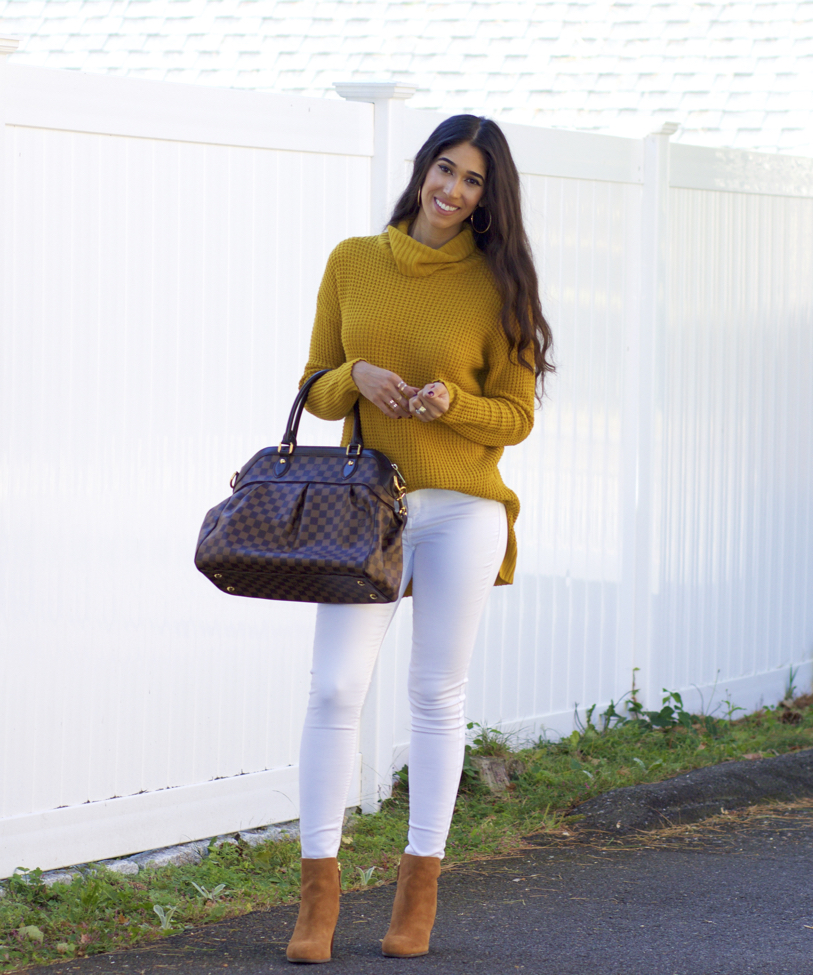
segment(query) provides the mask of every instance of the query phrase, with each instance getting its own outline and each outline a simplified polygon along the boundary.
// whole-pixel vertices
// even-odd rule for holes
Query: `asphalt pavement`
[[[342,975],[461,975],[465,973],[563,975],[813,975],[813,800],[813,781],[807,775],[813,749],[781,764],[785,772],[800,771],[789,787],[797,802],[722,813],[701,823],[646,830],[622,829],[608,818],[597,827],[595,812],[559,836],[532,838],[518,855],[443,870],[440,882],[439,910],[429,956],[409,960],[385,959],[379,954],[395,890],[389,885],[343,895],[333,960],[324,971]],[[213,975],[227,970],[235,975],[302,971],[288,964],[283,953],[297,916],[295,905],[258,912],[168,938],[147,948],[52,965],[53,975]],[[730,765],[717,767],[729,810],[737,806]],[[762,763],[756,760],[743,780],[753,801]],[[764,766],[775,799],[792,797],[775,793],[775,767]],[[667,797],[683,786],[677,778],[662,793]],[[653,807],[655,790],[648,786],[643,805]],[[706,772],[701,784],[708,792],[711,773]],[[621,806],[628,808],[635,797],[629,793]]]

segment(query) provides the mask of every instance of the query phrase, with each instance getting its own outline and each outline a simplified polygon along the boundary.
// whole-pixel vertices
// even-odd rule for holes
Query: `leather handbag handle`
[[[303,385],[296,396],[289,415],[287,427],[279,446],[280,453],[292,454],[297,444],[297,438],[298,430],[307,397],[310,389],[317,380],[330,371],[326,369],[315,372]],[[348,453],[359,453],[363,450],[358,399],[354,403],[354,420],[351,441],[348,447]],[[283,451],[284,447],[288,447],[287,451]]]

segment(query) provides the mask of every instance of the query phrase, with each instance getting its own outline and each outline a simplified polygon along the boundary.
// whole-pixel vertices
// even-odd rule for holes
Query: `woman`
[[[409,758],[410,808],[408,844],[401,862],[391,925],[381,947],[388,957],[426,955],[435,915],[438,877],[460,778],[465,744],[464,685],[480,618],[492,584],[511,584],[516,560],[515,524],[519,500],[503,483],[496,466],[505,446],[522,441],[532,429],[535,386],[552,368],[548,355],[552,338],[539,304],[537,279],[521,218],[519,176],[503,133],[493,121],[464,114],[448,119],[435,130],[416,156],[412,177],[382,236],[344,240],[331,254],[320,289],[305,379],[320,369],[332,370],[312,387],[306,407],[321,419],[345,419],[343,444],[349,442],[354,401],[359,400],[365,445],[382,451],[401,468],[409,493],[401,596],[411,581],[414,605],[413,642],[408,688],[412,722]],[[354,762],[360,713],[381,644],[398,603],[318,606],[311,689],[300,758],[302,897],[299,918],[286,955],[291,962],[328,962],[339,909],[339,872],[336,858]]]

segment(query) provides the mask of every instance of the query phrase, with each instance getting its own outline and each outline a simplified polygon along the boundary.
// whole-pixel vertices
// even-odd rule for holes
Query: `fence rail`
[[[297,743],[305,706],[313,607],[224,598],[194,571],[191,554],[203,513],[228,493],[228,477],[254,450],[279,438],[306,354],[316,291],[328,252],[342,238],[379,231],[416,147],[443,116],[408,109],[400,86],[342,87],[343,100],[321,100],[83,75],[7,64],[0,43],[0,308],[3,324],[2,409],[3,667],[0,702],[0,877],[23,865],[48,869],[297,817]],[[686,693],[692,704],[728,693],[743,708],[780,697],[792,665],[799,687],[811,680],[813,539],[813,279],[813,160],[669,145],[668,133],[637,140],[506,125],[523,177],[527,216],[556,339],[559,370],[531,438],[506,453],[502,473],[522,498],[516,585],[495,589],[481,629],[469,686],[469,718],[529,736],[570,731],[574,707],[608,703],[628,690],[635,666],[646,700],[656,702],[663,686]],[[353,802],[372,809],[409,753],[405,693],[410,606],[404,604],[385,644],[364,713]],[[338,427],[306,417],[302,440],[334,442]]]

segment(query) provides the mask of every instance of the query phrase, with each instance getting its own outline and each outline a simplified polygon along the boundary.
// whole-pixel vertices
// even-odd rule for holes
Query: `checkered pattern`
[[[395,511],[394,471],[384,456],[375,451],[364,451],[355,474],[349,479],[342,477],[347,458],[343,449],[335,448],[303,448],[288,461],[290,468],[281,478],[273,472],[279,456],[275,448],[259,452],[241,472],[233,495],[207,513],[199,536],[195,564],[221,591],[250,597],[298,601],[343,603],[392,602],[397,596],[402,574],[402,519]]]

